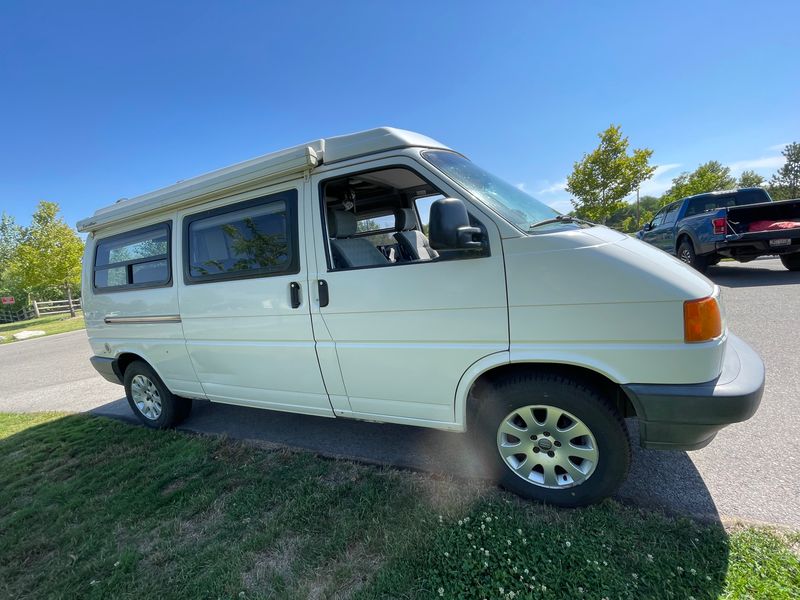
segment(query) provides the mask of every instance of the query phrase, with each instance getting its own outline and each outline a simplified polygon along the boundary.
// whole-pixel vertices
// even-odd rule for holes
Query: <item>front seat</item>
[[[417,221],[415,212],[413,208],[403,208],[395,212],[397,233],[393,236],[400,246],[403,253],[412,260],[432,260],[439,256],[438,252],[431,247],[427,238],[417,227]]]
[[[334,263],[337,268],[348,268],[389,264],[388,260],[376,247],[363,237],[353,237],[357,229],[356,217],[353,213],[340,210],[329,211],[329,232],[332,239],[330,240]]]

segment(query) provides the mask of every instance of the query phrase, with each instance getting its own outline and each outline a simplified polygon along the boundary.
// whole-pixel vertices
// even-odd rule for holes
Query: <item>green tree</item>
[[[0,218],[0,288],[4,290],[8,290],[12,288],[9,278],[9,274],[10,266],[21,238],[21,228],[15,221],[13,217],[3,212]]]
[[[620,126],[612,125],[598,135],[600,142],[598,147],[575,164],[572,172],[567,179],[566,189],[577,199],[572,200],[576,215],[597,222],[605,223],[612,214],[624,207],[625,203],[623,199],[636,189],[642,182],[651,177],[656,168],[648,163],[653,151],[649,149],[634,149],[632,155],[628,153],[629,142],[627,137],[623,137]]]
[[[717,161],[709,161],[701,165],[691,173],[685,172],[673,179],[671,186],[662,197],[662,205],[693,195],[708,192],[735,188],[737,183],[730,173],[730,169]]]
[[[10,266],[13,276],[27,290],[49,287],[61,287],[70,302],[70,314],[75,317],[75,312],[72,306],[72,290],[80,285],[81,260],[84,244],[75,231],[58,215],[59,207],[57,203],[41,201],[33,215],[31,225],[22,229],[20,239]]]
[[[786,160],[785,164],[772,177],[770,181],[769,191],[773,198],[777,200],[793,199],[800,197],[800,143],[794,142],[786,146],[782,152]]]
[[[736,184],[737,188],[759,187],[763,187],[765,183],[765,178],[752,170],[744,170],[741,174]]]

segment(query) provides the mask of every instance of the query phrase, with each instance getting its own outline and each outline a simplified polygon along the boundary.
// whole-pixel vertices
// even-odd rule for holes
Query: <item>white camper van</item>
[[[194,399],[312,415],[398,423],[466,432],[495,470],[500,484],[524,496],[560,505],[584,505],[613,493],[627,475],[631,447],[624,418],[639,419],[640,442],[647,448],[694,449],[705,446],[724,425],[750,418],[760,402],[764,381],[763,363],[749,347],[727,330],[718,286],[667,254],[618,232],[561,215],[433,139],[407,131],[383,128],[308,143],[219,170],[104,208],[78,224],[88,235],[83,269],[83,301],[94,366],[108,380],[123,384],[132,409],[148,427],[171,427],[187,417]]]

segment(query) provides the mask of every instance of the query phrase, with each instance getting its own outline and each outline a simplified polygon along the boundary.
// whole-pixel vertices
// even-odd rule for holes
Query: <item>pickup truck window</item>
[[[666,210],[663,225],[672,225],[676,222],[681,203],[678,202],[671,205]]]
[[[651,222],[651,229],[659,226],[663,223],[666,212],[665,208],[659,211],[653,218]]]

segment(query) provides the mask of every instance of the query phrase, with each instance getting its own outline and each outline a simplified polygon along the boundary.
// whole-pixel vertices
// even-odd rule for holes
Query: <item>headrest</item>
[[[351,236],[356,233],[357,224],[355,215],[350,212],[339,210],[333,210],[328,212],[329,230],[330,236],[336,238],[346,238]]]
[[[397,210],[395,213],[396,221],[396,231],[408,231],[417,229],[417,220],[415,212],[413,208],[405,208]]]

